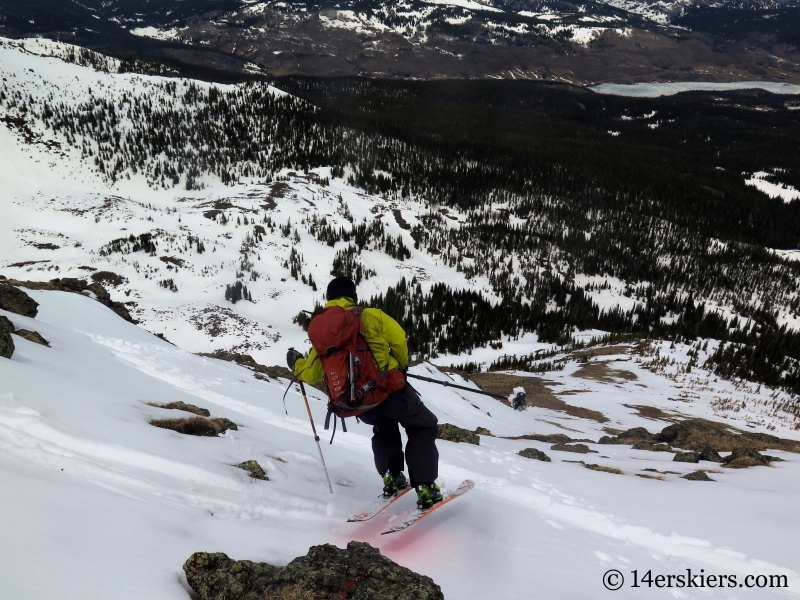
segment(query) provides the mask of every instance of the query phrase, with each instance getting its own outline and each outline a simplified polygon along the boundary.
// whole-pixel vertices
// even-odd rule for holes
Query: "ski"
[[[389,498],[381,496],[371,504],[367,511],[355,515],[348,520],[348,522],[360,522],[370,520],[387,508],[405,494],[413,489],[415,489],[409,486]]]
[[[471,480],[465,480],[457,487],[455,491],[448,491],[443,494],[443,500],[433,505],[427,509],[423,510],[418,509],[406,520],[382,532],[382,536],[388,534],[404,530],[436,510],[475,487],[475,482]]]

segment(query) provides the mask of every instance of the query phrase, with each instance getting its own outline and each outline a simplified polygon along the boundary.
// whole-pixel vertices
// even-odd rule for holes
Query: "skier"
[[[425,509],[442,500],[442,493],[435,481],[438,476],[438,451],[435,443],[438,422],[436,417],[423,403],[414,389],[406,383],[404,373],[408,366],[409,357],[405,332],[397,322],[379,309],[358,307],[355,283],[349,277],[337,277],[329,283],[326,293],[326,308],[337,307],[360,318],[369,351],[380,374],[390,373],[394,370],[403,372],[402,376],[398,373],[396,389],[364,411],[356,413],[359,419],[373,427],[372,445],[375,465],[384,482],[383,495],[388,498],[410,485],[404,474],[404,459],[408,466],[410,484],[416,489],[419,509]],[[332,389],[338,389],[325,376],[325,370],[316,349],[312,348],[306,357],[291,347],[287,354],[287,364],[296,377],[311,385],[325,380],[330,398]],[[403,426],[408,438],[404,455],[399,425]],[[316,346],[312,331],[316,331],[313,318],[308,333],[312,343]],[[344,321],[331,320],[332,324]],[[326,341],[320,348],[328,347]],[[318,320],[323,313],[314,317]]]

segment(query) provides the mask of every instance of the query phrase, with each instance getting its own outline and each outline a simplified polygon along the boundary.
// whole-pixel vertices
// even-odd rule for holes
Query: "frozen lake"
[[[603,94],[637,97],[652,97],[667,96],[689,91],[728,91],[744,89],[763,89],[776,94],[800,94],[800,85],[765,81],[744,81],[740,82],[721,83],[711,82],[676,82],[621,84],[607,83],[589,87],[592,91]]]

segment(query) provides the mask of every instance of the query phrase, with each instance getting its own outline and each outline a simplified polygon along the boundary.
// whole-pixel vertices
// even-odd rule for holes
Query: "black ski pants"
[[[415,486],[421,483],[433,483],[438,477],[438,451],[435,444],[438,422],[437,417],[423,404],[416,391],[407,384],[401,389],[392,393],[378,406],[358,416],[361,421],[373,426],[372,446],[376,468],[381,475],[389,471],[396,473],[404,471],[404,458],[408,465],[410,484]],[[408,438],[404,455],[399,425],[403,426]]]

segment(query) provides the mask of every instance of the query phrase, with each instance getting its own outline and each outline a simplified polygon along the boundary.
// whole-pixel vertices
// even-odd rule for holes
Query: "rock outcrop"
[[[163,419],[155,419],[149,422],[152,425],[161,428],[172,430],[182,434],[209,437],[215,437],[224,433],[228,430],[238,430],[236,424],[225,418],[206,418],[199,416],[187,418]]]
[[[249,460],[236,465],[237,468],[242,469],[248,472],[252,478],[267,481],[269,481],[269,479],[265,472],[258,462],[254,460]]]
[[[682,478],[692,481],[716,481],[709,477],[706,472],[698,470],[683,476]]]
[[[585,454],[590,453],[597,453],[597,451],[591,449],[584,444],[567,444],[562,443],[551,446],[551,450],[562,451],[568,452]]]
[[[38,332],[29,330],[21,329],[17,329],[14,334],[31,342],[49,347],[50,345],[48,341],[42,336]]]
[[[476,445],[480,445],[480,436],[475,432],[447,423],[438,425],[437,438],[448,441],[468,443]]]
[[[345,550],[330,544],[311,547],[307,555],[293,560],[285,567],[243,560],[237,561],[222,553],[197,552],[188,559],[183,567],[188,582],[194,591],[198,600],[259,600],[270,597],[277,597],[276,593],[289,589],[304,592],[310,597],[328,600],[347,598],[353,600],[443,600],[441,589],[428,577],[417,574],[381,555],[379,550],[363,542],[351,541]]]
[[[27,317],[34,318],[38,315],[38,303],[33,300],[28,294],[16,287],[8,283],[0,282],[0,309]]]
[[[8,318],[0,315],[0,357],[10,359],[15,351],[15,346],[11,334],[14,330],[14,326]]]
[[[543,452],[537,449],[533,448],[526,448],[517,453],[521,456],[526,458],[538,460],[546,462],[551,462],[551,458]]]

